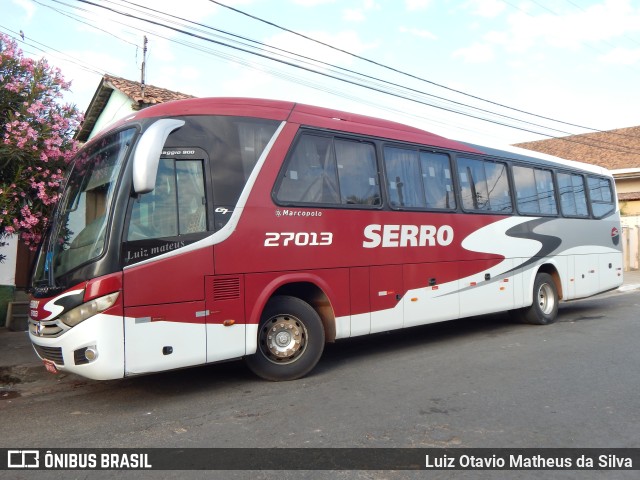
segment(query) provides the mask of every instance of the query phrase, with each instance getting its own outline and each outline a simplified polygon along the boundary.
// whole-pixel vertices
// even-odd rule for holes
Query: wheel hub
[[[541,311],[546,315],[547,315],[553,310],[554,306],[553,293],[550,286],[547,284],[542,284],[539,289],[538,294],[538,303]]]
[[[306,331],[303,325],[297,318],[290,315],[279,315],[266,322],[262,330],[263,350],[269,360],[279,363],[286,363],[294,361],[301,355],[306,346]]]

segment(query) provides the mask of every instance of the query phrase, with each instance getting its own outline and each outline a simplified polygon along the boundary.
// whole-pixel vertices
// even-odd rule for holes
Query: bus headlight
[[[59,317],[59,320],[68,326],[73,327],[85,320],[113,306],[118,298],[119,292],[116,292],[105,296],[94,299],[75,308],[65,313]]]

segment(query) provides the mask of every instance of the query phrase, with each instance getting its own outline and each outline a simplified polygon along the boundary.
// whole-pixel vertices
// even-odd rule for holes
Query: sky
[[[86,111],[104,73],[139,81],[144,57],[145,83],[198,96],[232,96],[269,98],[294,101],[390,119],[454,139],[494,146],[640,125],[640,0],[221,0],[151,0],[0,0],[0,32],[14,36],[27,57],[42,58],[60,69],[72,86],[65,100]],[[146,58],[142,49],[144,35],[148,38]]]

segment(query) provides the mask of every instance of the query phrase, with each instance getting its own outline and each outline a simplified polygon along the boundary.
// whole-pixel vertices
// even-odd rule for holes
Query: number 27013
[[[332,244],[333,236],[333,232],[267,232],[264,244],[265,247],[272,247],[293,245],[300,246],[326,246]]]

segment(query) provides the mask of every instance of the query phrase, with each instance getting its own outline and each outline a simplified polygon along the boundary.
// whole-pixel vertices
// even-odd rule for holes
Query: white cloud
[[[469,0],[465,6],[471,8],[472,12],[477,15],[487,18],[493,18],[497,16],[501,13],[507,8],[507,4],[505,2],[498,0]]]
[[[213,14],[219,7],[215,4],[211,2],[178,1],[172,0],[138,0],[137,3],[145,7],[172,15],[201,21],[205,18]],[[233,2],[224,2],[227,3],[235,3]]]
[[[266,72],[254,69],[249,69],[242,67],[235,66],[224,73],[227,79],[221,83],[222,94],[232,96],[247,96],[247,92],[260,92],[259,95],[264,96],[266,91],[270,90],[270,85],[274,84],[274,77],[270,74]]]
[[[201,73],[197,68],[185,66],[179,66],[168,64],[164,64],[159,67],[156,73],[152,74],[153,78],[148,78],[147,81],[150,84],[191,95],[211,96],[212,92],[206,88],[203,92],[198,91],[202,86],[202,78]]]
[[[27,19],[27,21],[31,21],[36,10],[36,6],[35,5],[32,1],[28,0],[12,0],[12,3],[24,9]]]
[[[374,10],[379,10],[380,6],[373,0],[364,0],[359,8],[351,8],[343,10],[343,19],[347,21],[356,22],[362,22],[366,20],[366,16],[365,13]]]
[[[345,9],[343,12],[343,19],[350,22],[363,22],[366,18],[363,11],[359,9]]]
[[[573,8],[564,13],[551,14],[547,12],[535,15],[520,10],[509,15],[506,21],[506,28],[499,30],[495,29],[483,34],[473,45],[454,51],[454,57],[461,57],[467,61],[476,63],[493,59],[498,48],[513,54],[525,54],[530,57],[545,47],[573,51],[579,50],[585,46],[594,47],[599,42],[605,42],[618,39],[628,33],[640,33],[640,7],[633,8],[628,0],[605,0],[601,3],[580,9]],[[638,60],[636,51],[618,48],[599,58],[602,62],[624,64],[635,64]],[[470,0],[467,5],[478,9],[483,8],[485,13],[489,14],[494,0]],[[483,24],[474,24],[477,31]],[[480,14],[480,9],[475,12]]]
[[[171,42],[165,39],[154,36],[149,36],[147,46],[148,56],[149,60],[164,62],[171,62],[175,61],[176,56],[174,55]]]
[[[476,42],[469,47],[456,50],[453,54],[453,57],[460,57],[468,63],[483,63],[494,59],[495,55],[493,48],[489,45],[485,43],[480,43]]]
[[[304,7],[314,7],[320,5],[326,4],[333,3],[336,1],[334,0],[293,0],[293,3],[300,5]]]
[[[436,40],[437,36],[431,32],[427,30],[422,29],[410,28],[401,26],[399,29],[400,33],[405,33],[422,38]]]
[[[585,44],[619,38],[628,33],[635,33],[640,32],[640,8],[633,8],[628,0],[606,0],[602,3],[590,6],[581,10],[574,9],[564,14],[555,14],[546,13],[535,16],[520,12],[510,15],[508,19],[508,29],[505,37],[500,42],[508,51],[523,52],[537,45],[549,45],[553,47],[574,50],[579,48]]]
[[[340,52],[312,41],[304,39],[288,32],[277,35],[265,40],[267,44],[295,52],[310,58],[316,59],[320,61],[334,64],[347,65],[351,64],[353,60],[351,56]],[[329,45],[355,54],[359,54],[373,47],[373,45],[363,43],[360,39],[357,32],[353,31],[345,31],[335,34],[331,34],[324,32],[300,32],[307,36]]]
[[[632,65],[640,63],[640,49],[616,48],[606,54],[601,56],[599,59],[605,63],[623,65]]]
[[[46,54],[50,64],[60,68],[66,81],[71,81],[71,96],[79,109],[83,111],[87,108],[97,88],[102,77],[101,74],[88,71],[77,63],[64,61],[55,51],[50,54]],[[95,67],[101,70],[120,76],[125,76],[124,73],[127,69],[127,61],[124,59],[112,54],[100,51],[95,51],[83,50],[81,51],[65,51],[64,54],[76,59],[87,59],[89,69]],[[138,77],[133,77],[133,79],[138,79]]]
[[[431,2],[431,0],[405,0],[405,4],[406,8],[408,11],[412,11],[423,10],[427,8]]]

